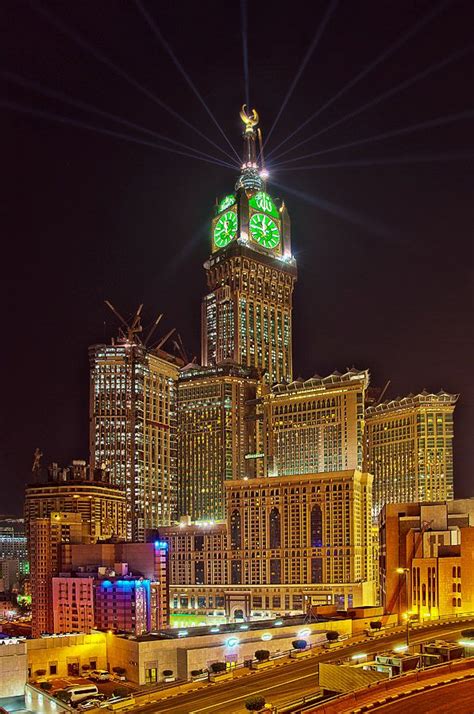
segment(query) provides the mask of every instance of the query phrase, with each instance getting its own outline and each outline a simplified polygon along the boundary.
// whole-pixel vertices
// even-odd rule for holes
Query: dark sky
[[[3,314],[2,366],[1,490],[0,511],[20,512],[23,486],[30,470],[34,447],[42,447],[45,463],[88,457],[88,345],[112,337],[117,325],[102,303],[107,297],[128,315],[143,301],[146,324],[163,311],[162,331],[177,326],[190,353],[199,354],[200,300],[206,289],[202,264],[210,250],[209,223],[213,201],[233,188],[236,171],[7,108],[4,102],[72,119],[153,142],[153,137],[11,83],[3,76],[0,87],[3,186],[1,206]],[[323,374],[353,366],[370,369],[374,385],[391,380],[389,397],[427,388],[462,393],[455,417],[455,495],[474,495],[472,460],[473,408],[472,349],[474,180],[474,53],[469,52],[287,154],[282,161],[443,117],[470,112],[463,118],[293,162],[284,166],[366,161],[370,164],[283,172],[273,161],[271,193],[286,199],[293,226],[293,246],[300,270],[294,305],[295,375]],[[55,27],[37,8],[44,8],[224,149],[229,147],[131,0],[85,0],[70,2],[3,0],[0,45],[0,68],[221,158],[223,154]],[[433,0],[342,0],[332,16],[266,146],[269,151],[439,5]],[[239,108],[245,98],[239,2],[144,2],[235,148],[240,151]],[[268,132],[329,5],[329,2],[248,3],[250,101],[260,111],[262,130]],[[323,111],[280,151],[324,128],[472,43],[473,1],[439,3],[442,9],[368,74]],[[382,159],[442,155],[444,160],[383,163]]]

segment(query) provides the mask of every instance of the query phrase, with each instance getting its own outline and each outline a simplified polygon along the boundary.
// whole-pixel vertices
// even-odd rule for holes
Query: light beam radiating
[[[60,100],[68,104],[109,119],[113,121],[145,133],[159,140],[166,141],[181,148],[198,154],[225,165],[231,168],[235,168],[235,163],[231,164],[198,149],[148,129],[135,123],[89,104],[80,100],[74,99],[68,95],[31,80],[28,80],[14,73],[7,71],[2,71],[0,74],[3,78],[20,86],[31,89],[45,96]]]
[[[163,46],[171,58],[173,62],[213,122],[239,161],[240,163],[240,158],[234,147],[205,101],[194,83],[178,59],[167,40],[165,39],[156,23],[147,10],[143,5],[140,0],[135,0],[135,4],[147,22],[153,33]]]
[[[343,220],[350,223],[364,228],[367,232],[386,239],[399,242],[401,236],[390,228],[382,223],[373,220],[354,211],[327,200],[319,196],[311,195],[289,186],[274,181],[273,184],[284,190],[286,193],[290,193],[312,205],[334,215]]]
[[[456,114],[448,115],[412,125],[404,128],[383,133],[355,141],[332,147],[283,161],[274,165],[277,167],[300,160],[352,147],[374,142],[428,128],[440,126],[464,119],[474,118],[474,109]]]
[[[271,151],[269,152],[268,157],[298,133],[309,123],[318,116],[330,106],[348,90],[354,86],[380,64],[388,58],[408,40],[412,37],[437,15],[443,11],[445,7],[451,3],[451,0],[441,0],[433,9],[411,28],[403,34],[371,63],[345,85],[331,98],[317,110],[292,132]]]
[[[289,167],[280,169],[279,172],[297,171],[338,168],[365,167],[369,167],[379,165],[391,165],[415,163],[431,163],[447,161],[461,161],[474,159],[474,153],[470,151],[447,153],[438,154],[414,155],[406,155],[398,157],[382,157],[378,158],[336,162],[331,163],[306,165],[301,167]]]
[[[242,44],[243,66],[244,77],[245,97],[246,105],[250,108],[250,93],[249,72],[248,49],[248,23],[247,0],[241,0],[240,6],[241,12],[241,24]]]
[[[229,167],[229,165],[216,160],[212,160],[183,151],[151,142],[147,141],[143,139],[100,127],[95,126],[84,122],[52,113],[23,106],[16,103],[5,100],[0,100],[0,106],[21,113],[48,119],[60,123],[73,126],[98,133],[103,134],[141,145],[148,146],[152,148],[184,156],[220,166]]]
[[[337,7],[338,0],[331,0],[331,1],[310,45],[296,74],[289,88],[276,117],[268,133],[264,143],[264,147],[268,142],[297,84],[310,58],[319,42],[321,37],[328,22]]]
[[[61,20],[38,2],[31,5],[59,30],[71,38],[81,47],[102,63],[109,67],[113,72],[127,81],[139,91],[179,121],[195,132],[219,151],[223,153],[233,161],[235,159],[226,151],[177,112],[173,109],[113,62],[105,55],[95,48],[81,36],[69,27]]]
[[[419,81],[425,78],[434,72],[459,59],[474,50],[474,45],[470,45],[454,53],[448,57],[434,64],[410,78],[400,83],[394,87],[379,95],[374,99],[320,130],[311,136],[301,141],[273,157],[277,161],[283,156],[343,123],[349,119],[361,113]]]

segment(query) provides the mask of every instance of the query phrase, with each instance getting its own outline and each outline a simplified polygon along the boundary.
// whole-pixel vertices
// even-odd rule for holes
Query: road
[[[454,682],[443,686],[439,686],[435,689],[420,693],[415,694],[409,697],[405,696],[402,700],[378,707],[375,711],[384,714],[405,714],[409,709],[417,714],[448,714],[452,713],[461,714],[472,714],[474,710],[474,679],[462,682]]]
[[[362,643],[348,645],[342,649],[338,649],[304,660],[293,660],[288,664],[276,666],[273,670],[252,673],[221,684],[210,684],[188,694],[181,694],[163,701],[159,701],[136,708],[139,713],[170,712],[177,714],[240,714],[245,711],[244,706],[245,699],[253,694],[263,694],[268,701],[275,705],[315,693],[318,689],[318,662],[338,660],[362,652],[369,654],[383,651],[404,642],[404,631],[398,630],[394,635],[379,639],[367,640]],[[465,623],[450,624],[438,627],[421,628],[411,632],[410,642],[414,644],[432,637],[453,638],[469,625]]]

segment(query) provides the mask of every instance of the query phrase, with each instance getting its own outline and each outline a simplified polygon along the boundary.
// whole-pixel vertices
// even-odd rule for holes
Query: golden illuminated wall
[[[384,503],[453,500],[453,413],[458,396],[441,392],[437,395],[424,393],[384,403],[366,410],[366,458],[365,469],[374,474],[374,516],[378,515]]]
[[[128,528],[128,538],[144,541],[146,529],[153,529],[162,524],[169,524],[175,516],[176,504],[175,482],[176,478],[176,385],[178,369],[174,364],[153,354],[137,344],[124,343],[113,345],[96,345],[90,348],[90,452],[92,469],[104,466],[110,473],[111,481],[126,493]]]
[[[204,298],[202,306],[202,365],[217,364],[230,359],[238,364],[265,370],[265,379],[271,384],[292,380],[292,296],[296,275],[296,268],[272,255],[264,255],[243,246],[235,244],[222,255],[212,256],[205,265],[208,285],[212,292]]]
[[[229,546],[231,551],[230,584],[289,583],[347,583],[372,579],[372,561],[371,500],[372,476],[353,470],[324,474],[311,474],[287,477],[254,479],[247,482],[237,481],[226,483]]]
[[[222,366],[216,368],[183,370],[178,386],[178,515],[189,515],[194,520],[223,518],[225,510],[224,487],[225,480],[253,475],[255,467],[255,460],[245,458],[248,453],[255,450],[254,426],[256,422],[252,418],[252,407],[246,403],[256,397],[257,379],[246,370],[239,367]]]
[[[363,454],[364,397],[369,380],[368,372],[353,369],[342,375],[335,373],[325,378],[315,377],[305,381],[294,382],[289,385],[277,385],[263,398],[264,432],[267,438],[266,459],[266,471],[268,475],[279,476],[329,472],[362,468]]]

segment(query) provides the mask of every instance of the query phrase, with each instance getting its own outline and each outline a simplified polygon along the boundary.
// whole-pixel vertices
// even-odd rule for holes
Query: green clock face
[[[235,203],[235,196],[231,194],[224,197],[221,201],[218,206],[217,211],[219,213],[225,210],[231,206]]]
[[[250,220],[250,231],[253,239],[266,248],[273,248],[277,246],[280,240],[279,228],[273,219],[263,214],[253,214]]]
[[[237,232],[237,215],[232,211],[228,211],[219,218],[216,223],[214,229],[214,242],[217,247],[225,247],[235,236]]]
[[[259,210],[263,212],[267,213],[276,217],[278,216],[278,212],[274,203],[270,196],[266,192],[260,191],[253,196],[250,202],[252,206],[252,204]]]

